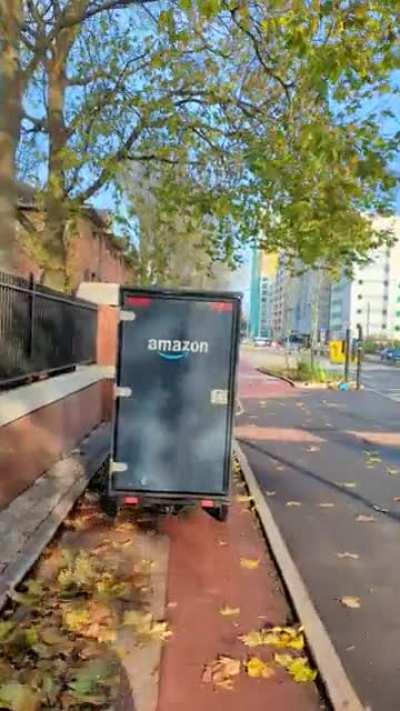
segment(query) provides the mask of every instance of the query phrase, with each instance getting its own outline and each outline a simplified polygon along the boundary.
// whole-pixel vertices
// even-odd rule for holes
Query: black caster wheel
[[[100,505],[103,512],[109,517],[113,519],[117,516],[119,508],[117,499],[109,497],[108,495],[102,494],[100,498]]]
[[[227,504],[222,504],[222,505],[211,508],[207,508],[206,510],[208,514],[217,520],[221,522],[225,522],[228,518],[229,508]]]

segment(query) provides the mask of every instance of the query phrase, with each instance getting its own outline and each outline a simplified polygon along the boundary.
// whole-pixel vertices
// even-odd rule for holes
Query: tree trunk
[[[65,75],[65,53],[61,35],[53,50],[51,59],[47,62],[48,74],[48,117],[49,139],[48,184],[45,205],[45,224],[43,236],[43,242],[46,252],[47,263],[44,273],[43,281],[48,285],[63,289],[66,285],[66,273],[67,253],[65,236],[68,213],[66,205],[66,196],[62,152],[66,145],[67,135],[64,119],[64,109],[66,82]]]
[[[17,196],[15,157],[19,136],[19,130],[21,119],[21,81],[19,69],[19,29],[22,17],[22,0],[0,0],[0,160],[0,268],[11,270],[15,269],[17,265],[16,244],[16,220]]]

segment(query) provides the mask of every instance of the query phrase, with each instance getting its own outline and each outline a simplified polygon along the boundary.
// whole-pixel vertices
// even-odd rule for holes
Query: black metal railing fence
[[[80,364],[88,364],[95,361],[96,353],[97,309],[95,305],[77,298],[37,284],[31,276],[29,280],[0,271],[0,387],[17,384],[31,377],[58,372],[72,368]]]

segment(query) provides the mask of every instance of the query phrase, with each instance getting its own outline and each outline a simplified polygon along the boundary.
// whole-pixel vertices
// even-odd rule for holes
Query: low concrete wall
[[[119,315],[119,284],[82,283],[77,294],[98,305],[97,356],[97,365],[79,368],[73,373],[52,378],[0,394],[0,510],[6,507],[59,459],[72,450],[95,428],[102,422],[110,422],[113,405],[113,381],[115,369]]]
[[[5,507],[31,484],[58,459],[73,449],[87,435],[102,422],[111,419],[112,381],[105,378],[102,369],[92,366],[80,371],[23,387],[0,395],[0,510]]]

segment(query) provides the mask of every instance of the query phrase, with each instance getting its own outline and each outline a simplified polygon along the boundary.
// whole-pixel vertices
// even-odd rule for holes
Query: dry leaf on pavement
[[[361,514],[356,517],[356,521],[359,522],[374,522],[377,520],[373,517],[375,516]]]
[[[42,707],[40,697],[27,685],[16,682],[10,682],[0,685],[0,708],[9,709],[12,711],[37,711]]]
[[[228,544],[228,542],[224,540],[218,540],[218,542],[219,546],[224,547],[222,546],[227,546]]]
[[[359,597],[355,596],[345,596],[341,598],[340,599],[341,604],[345,606],[346,607],[354,609],[362,607],[361,606],[361,602]]]
[[[219,613],[223,616],[236,616],[240,614],[240,609],[239,607],[235,608],[229,607],[228,605],[224,605],[219,611]]]
[[[282,627],[277,626],[270,628],[265,628],[259,631],[252,630],[252,631],[238,638],[247,646],[252,647],[266,645],[273,646],[279,648],[290,648],[300,650],[304,648],[305,642],[303,632],[303,627]]]
[[[275,672],[272,666],[264,661],[257,657],[251,657],[246,664],[246,670],[248,675],[253,678],[263,678],[267,679],[273,676]]]
[[[222,688],[228,690],[233,690],[233,678],[239,674],[241,669],[241,661],[227,656],[220,656],[215,660],[206,665],[203,670],[202,681],[206,683],[211,683],[216,687]]]
[[[252,630],[250,632],[240,636],[238,639],[243,642],[246,646],[251,647],[261,646],[263,643],[263,636],[261,631]]]
[[[256,569],[259,565],[260,563],[260,559],[255,559],[243,558],[243,556],[240,560],[240,566],[246,569],[252,570]]]
[[[136,634],[142,639],[158,639],[165,642],[172,634],[171,630],[170,630],[166,621],[155,621],[151,613],[137,610],[131,610],[124,613],[122,625],[124,626],[133,627]]]
[[[359,555],[355,553],[347,552],[339,553],[339,552],[336,554],[338,558],[342,559],[346,558],[355,559],[359,559]]]
[[[302,506],[302,503],[298,501],[288,501],[287,503],[286,501],[286,506],[289,507],[298,507]]]
[[[247,503],[253,501],[253,497],[249,495],[236,495],[236,497],[235,498],[238,503]]]
[[[314,681],[317,675],[317,671],[311,668],[308,660],[306,656],[294,657],[288,654],[275,654],[274,659],[277,664],[287,670],[293,680],[299,683],[304,683]]]

